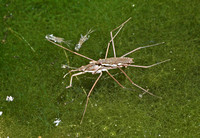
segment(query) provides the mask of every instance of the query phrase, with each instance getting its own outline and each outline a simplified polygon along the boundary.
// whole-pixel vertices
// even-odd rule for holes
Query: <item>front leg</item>
[[[79,75],[87,73],[85,72],[78,72],[80,73],[73,74],[71,77],[70,81],[70,85],[65,88],[69,88],[72,87],[72,80],[74,76],[78,76]]]

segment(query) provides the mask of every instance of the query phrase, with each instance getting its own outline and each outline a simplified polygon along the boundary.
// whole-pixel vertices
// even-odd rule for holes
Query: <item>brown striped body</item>
[[[96,64],[102,65],[105,64],[112,64],[110,65],[115,64],[115,65],[122,64],[129,64],[133,63],[133,58],[125,57],[111,57],[113,58],[99,59]]]
[[[76,70],[80,71],[89,72],[93,74],[99,73],[103,71],[107,71],[107,70],[119,68],[124,67],[126,67],[132,63],[133,63],[133,58],[123,57],[115,57],[117,58],[112,58],[100,59],[97,61],[90,61],[90,63],[88,65],[82,66]]]

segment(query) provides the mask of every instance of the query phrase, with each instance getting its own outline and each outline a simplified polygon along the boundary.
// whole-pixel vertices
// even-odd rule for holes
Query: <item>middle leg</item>
[[[89,92],[87,96],[86,104],[85,107],[82,117],[80,124],[82,124],[83,119],[85,115],[88,103],[90,95],[96,84],[102,75],[102,71],[99,76],[96,80]]]
[[[155,46],[157,46],[161,44],[164,44],[164,42],[160,42],[162,43],[158,43],[154,44],[141,47],[139,47],[121,56],[122,57],[124,57],[136,51],[141,49],[150,47]]]
[[[136,65],[127,65],[133,67],[145,68],[149,68],[157,65],[165,62],[170,61],[170,59],[166,59],[168,60],[163,61],[150,65],[146,66]]]

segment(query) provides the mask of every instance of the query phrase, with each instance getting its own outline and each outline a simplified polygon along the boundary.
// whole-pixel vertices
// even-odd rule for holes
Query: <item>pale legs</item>
[[[87,96],[86,104],[85,107],[82,117],[80,124],[82,123],[84,116],[86,112],[87,107],[90,95],[96,84],[102,75],[102,72],[100,72],[100,74],[98,78],[96,80],[89,92]]]
[[[71,77],[70,81],[70,85],[65,88],[69,88],[72,87],[72,80],[74,76],[76,76],[81,75],[87,73],[85,72],[78,72],[80,73],[73,74]],[[65,74],[65,76],[66,76],[66,75]]]
[[[113,75],[112,75],[107,71],[106,71],[111,77],[111,78],[117,82],[118,84],[119,85],[123,88],[125,88],[122,84],[118,83],[120,82],[116,80],[118,79],[115,79]]]
[[[151,95],[156,97],[161,98],[161,97],[155,95],[149,92],[147,91],[149,90],[146,90],[140,86],[134,83],[126,73],[120,68],[119,68],[121,71],[128,79],[132,84],[141,89],[146,92],[142,94],[144,94],[147,93]]]
[[[162,42],[160,43],[154,44],[141,47],[139,47],[127,53],[120,57],[124,57],[140,49],[145,48],[152,47],[153,46],[157,46],[165,43],[166,42]]]
[[[149,92],[140,86],[134,83],[126,73],[120,68],[119,68],[121,71],[128,79],[132,84],[141,89],[144,91],[146,91],[142,94],[148,93],[153,96],[157,97],[159,97]],[[127,65],[133,67],[145,68],[149,68],[157,65],[165,62],[169,61],[170,59],[163,61],[150,65],[146,66],[134,65]],[[160,96],[159,98],[161,98]]]
[[[145,68],[149,68],[157,65],[165,62],[170,61],[170,59],[166,59],[168,60],[163,61],[150,65],[146,66],[136,65],[127,65],[133,67]]]
[[[131,17],[123,23],[121,25],[114,29],[110,32],[111,38],[111,39],[108,44],[105,56],[105,60],[107,57],[110,45],[111,41],[113,46],[113,53],[115,58],[116,56],[116,55],[114,43],[114,39],[118,34],[123,27],[131,18]],[[114,38],[112,32],[118,29],[119,27],[119,30],[117,32],[114,36]]]

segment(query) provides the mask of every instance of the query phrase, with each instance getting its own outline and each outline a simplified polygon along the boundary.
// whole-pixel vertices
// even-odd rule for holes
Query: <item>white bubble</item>
[[[2,110],[1,112],[0,110],[0,117],[3,113]]]

